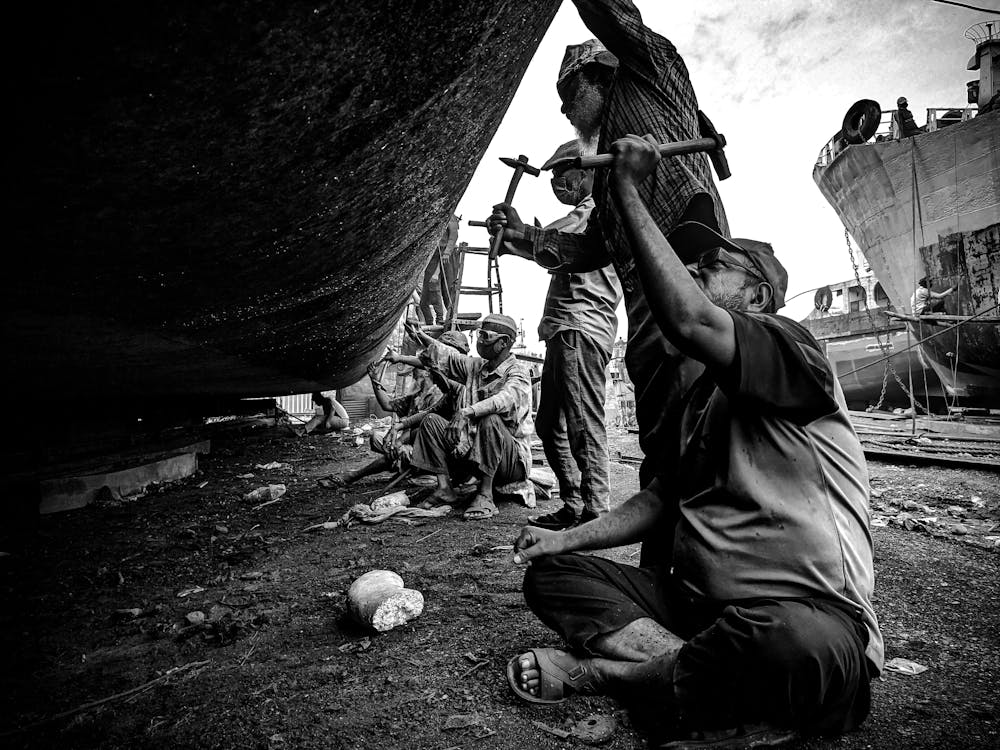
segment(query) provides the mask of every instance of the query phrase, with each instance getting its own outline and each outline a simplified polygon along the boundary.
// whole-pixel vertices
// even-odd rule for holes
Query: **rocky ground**
[[[430,748],[569,748],[582,746],[573,728],[590,715],[616,726],[606,748],[644,748],[651,724],[611,698],[578,698],[556,707],[525,707],[510,694],[502,672],[507,659],[528,645],[557,645],[557,639],[528,613],[519,594],[522,571],[512,563],[508,546],[530,511],[506,502],[490,521],[468,523],[452,517],[305,532],[307,526],[338,518],[353,505],[382,495],[387,476],[367,480],[348,491],[321,487],[317,479],[367,461],[367,449],[330,436],[296,439],[265,429],[215,440],[196,477],[139,497],[39,519],[37,528],[3,533],[0,560],[0,745],[18,748]],[[877,585],[875,604],[886,636],[887,654],[927,668],[919,674],[888,672],[875,684],[873,713],[862,730],[842,738],[809,740],[805,748],[993,748],[1000,745],[1000,554],[1000,493],[997,473],[872,463]],[[384,635],[367,634],[345,618],[345,590],[358,575],[375,568],[393,569],[426,598],[423,616]],[[613,463],[614,502],[622,502],[638,485],[634,467]],[[270,505],[240,499],[251,489],[281,482],[288,493]],[[618,436],[611,452],[638,455],[634,439]],[[637,547],[605,552],[621,560],[637,561]]]

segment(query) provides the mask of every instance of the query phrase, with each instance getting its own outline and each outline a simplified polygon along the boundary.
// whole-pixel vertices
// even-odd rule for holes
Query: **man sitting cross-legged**
[[[464,520],[478,520],[492,517],[498,512],[493,498],[494,484],[501,485],[528,480],[531,464],[530,437],[532,433],[530,372],[510,352],[518,334],[514,320],[505,315],[489,314],[484,320],[477,337],[478,357],[464,356],[438,343],[411,324],[406,331],[426,347],[423,356],[448,378],[464,384],[464,393],[458,398],[461,405],[451,422],[435,414],[426,415],[418,429],[410,462],[413,467],[437,475],[438,487],[431,499],[453,505],[458,500],[450,480],[451,471],[471,470],[478,482],[477,492],[463,515]]]
[[[729,240],[699,222],[684,222],[666,239],[652,220],[636,188],[651,173],[660,156],[650,141],[631,136],[612,143],[611,193],[624,222],[651,311],[664,334],[683,354],[705,363],[706,371],[688,390],[672,449],[679,455],[658,464],[677,467],[601,518],[562,532],[525,527],[515,542],[515,563],[531,562],[524,581],[525,600],[538,617],[567,641],[573,652],[537,648],[512,658],[506,674],[514,692],[528,702],[556,702],[573,692],[638,693],[675,711],[691,736],[664,745],[673,748],[770,746],[793,739],[796,733],[837,733],[859,727],[870,709],[869,681],[882,668],[883,644],[871,603],[873,568],[866,464],[836,377],[814,338],[797,323],[774,314],[783,303],[787,277],[768,244],[751,240]],[[660,567],[642,568],[570,552],[635,543],[656,529],[672,554]],[[688,267],[674,252],[675,245],[693,250]]]

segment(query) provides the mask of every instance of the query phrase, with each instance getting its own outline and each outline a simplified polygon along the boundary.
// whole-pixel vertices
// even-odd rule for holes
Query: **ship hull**
[[[828,164],[814,168],[814,180],[862,250],[896,310],[907,310],[918,279],[927,275],[937,292],[954,285],[956,293],[946,299],[946,314],[969,317],[978,315],[995,318],[1000,282],[1000,113],[993,112],[939,130],[900,141],[890,141],[847,147]],[[920,342],[923,356],[936,373],[949,396],[962,405],[1000,406],[1000,325],[972,322],[941,335],[941,325],[914,324],[910,333]]]
[[[11,361],[9,388],[15,392],[55,392],[66,398],[244,397],[304,392],[352,384],[385,343],[500,122],[559,1],[474,0],[359,4],[337,0],[306,5],[241,1],[196,5],[163,3],[32,10],[16,20],[15,59],[28,60],[13,87],[13,241],[8,253],[4,330]]]

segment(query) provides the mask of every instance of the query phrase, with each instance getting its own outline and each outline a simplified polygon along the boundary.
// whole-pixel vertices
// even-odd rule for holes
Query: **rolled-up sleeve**
[[[535,229],[532,235],[532,252],[536,263],[549,270],[571,273],[580,273],[598,270],[608,265],[612,260],[606,249],[603,236],[597,222],[592,220],[584,233],[570,232],[562,232],[555,229]]]
[[[518,365],[514,365],[506,374],[498,392],[489,397],[470,405],[475,417],[479,418],[489,415],[494,414],[512,422],[520,422],[530,410],[531,400],[531,385],[530,378],[524,369]]]

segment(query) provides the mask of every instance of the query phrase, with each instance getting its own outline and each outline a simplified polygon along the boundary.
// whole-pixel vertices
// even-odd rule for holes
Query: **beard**
[[[748,309],[748,304],[746,300],[746,290],[755,286],[757,282],[747,279],[739,289],[732,291],[724,291],[704,292],[710,301],[717,306],[730,311],[744,312]]]
[[[605,96],[601,88],[588,82],[580,86],[573,101],[570,119],[578,135],[578,142],[584,155],[595,154],[605,107]]]

